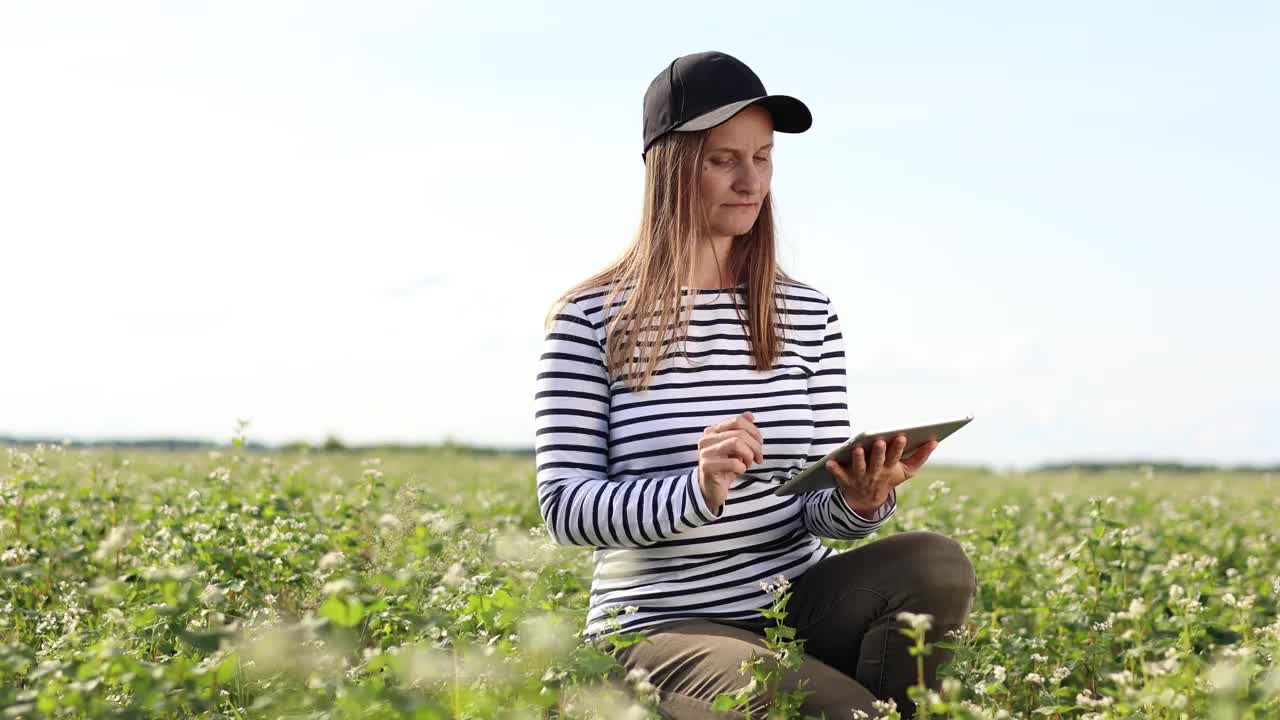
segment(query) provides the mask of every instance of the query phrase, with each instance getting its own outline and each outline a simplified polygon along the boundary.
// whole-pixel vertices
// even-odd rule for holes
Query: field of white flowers
[[[244,451],[238,444],[223,451],[184,453],[66,449],[57,445],[7,450],[0,463],[0,712],[5,717],[299,717],[428,718],[467,717],[653,718],[646,678],[621,673],[608,647],[580,643],[590,572],[589,549],[553,545],[540,524],[530,458],[474,456],[455,451],[287,454]],[[980,589],[969,624],[957,638],[943,693],[925,703],[929,718],[1280,718],[1280,674],[1272,668],[1280,646],[1280,478],[1244,473],[1169,475],[1146,473],[1000,475],[931,465],[901,489],[897,517],[879,534],[927,528],[961,541],[976,565]]]

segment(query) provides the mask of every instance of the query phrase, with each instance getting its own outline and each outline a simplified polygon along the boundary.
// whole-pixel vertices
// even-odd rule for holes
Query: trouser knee
[[[971,609],[976,590],[976,573],[972,562],[958,542],[942,534],[925,531],[899,533],[903,547],[903,588],[913,605],[919,606],[919,612],[929,612],[942,622],[955,623],[961,622]]]

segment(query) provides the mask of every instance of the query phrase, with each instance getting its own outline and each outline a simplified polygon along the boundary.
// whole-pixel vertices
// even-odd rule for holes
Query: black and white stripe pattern
[[[586,635],[595,636],[613,631],[605,622],[611,613],[634,607],[618,617],[621,630],[631,630],[671,620],[691,618],[750,618],[772,601],[759,583],[780,574],[792,580],[833,551],[818,538],[860,539],[877,530],[896,510],[895,494],[869,519],[854,513],[835,489],[782,498],[772,493],[776,486],[850,437],[843,339],[839,319],[827,296],[808,285],[778,281],[779,329],[785,336],[784,352],[768,372],[752,368],[749,340],[733,304],[746,302],[742,289],[696,290],[685,360],[677,347],[666,351],[649,389],[638,394],[605,369],[604,323],[618,311],[621,299],[605,311],[603,286],[579,294],[561,309],[543,343],[535,399],[536,491],[545,523],[556,542],[596,547]],[[698,485],[697,442],[706,426],[750,409],[764,438],[764,461],[734,482],[719,515],[709,509]]]

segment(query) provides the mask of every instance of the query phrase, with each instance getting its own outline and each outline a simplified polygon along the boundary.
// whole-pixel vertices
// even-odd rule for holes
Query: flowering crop
[[[249,452],[239,442],[224,451],[179,453],[68,449],[59,445],[6,450],[0,462],[0,710],[7,717],[504,717],[655,718],[656,689],[647,671],[625,672],[612,656],[615,649],[642,640],[635,632],[588,644],[581,639],[591,572],[589,550],[554,544],[540,522],[530,458],[476,456],[454,449],[368,453]],[[968,625],[943,641],[955,651],[939,691],[915,688],[922,716],[964,718],[1280,717],[1280,673],[1273,669],[1280,646],[1280,481],[1260,474],[1004,474],[933,466],[899,489],[899,511],[882,533],[928,529],[959,540],[976,566],[980,588]],[[771,652],[744,670],[743,685],[772,683],[802,647],[785,624],[786,583],[773,582]],[[922,637],[928,616],[900,616],[904,632]],[[788,704],[773,715],[788,715],[800,695],[778,693]]]

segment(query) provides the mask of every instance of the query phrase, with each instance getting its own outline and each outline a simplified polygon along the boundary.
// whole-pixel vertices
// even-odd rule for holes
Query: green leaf
[[[727,711],[731,710],[738,705],[738,701],[732,696],[728,694],[722,693],[717,696],[713,702],[712,707],[713,711]]]
[[[617,661],[613,656],[587,645],[583,645],[575,649],[571,656],[572,667],[569,669],[575,680],[592,679],[601,677],[617,666]]]
[[[237,673],[239,662],[238,656],[233,654],[226,657],[219,666],[216,675],[216,679],[219,684],[226,684],[231,682],[235,677]]]
[[[362,603],[356,598],[349,598],[343,599],[336,596],[330,596],[320,607],[321,614],[336,624],[345,627],[351,627],[359,623],[365,613],[365,609]]]
[[[638,631],[621,632],[608,635],[606,638],[614,649],[626,648],[644,641],[648,639],[644,634]]]

